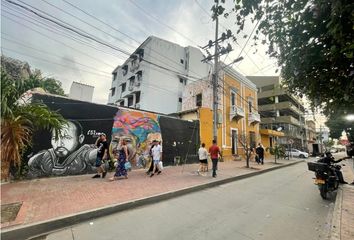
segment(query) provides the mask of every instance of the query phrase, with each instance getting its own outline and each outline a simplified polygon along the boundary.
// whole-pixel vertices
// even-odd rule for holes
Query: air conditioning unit
[[[133,91],[134,87],[134,85],[129,85],[128,89],[129,91]]]
[[[140,104],[138,103],[136,103],[135,106],[136,109],[140,109]]]

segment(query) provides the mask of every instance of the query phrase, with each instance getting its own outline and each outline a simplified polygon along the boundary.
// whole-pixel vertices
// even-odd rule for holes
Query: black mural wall
[[[199,162],[196,154],[199,144],[199,121],[185,121],[158,114],[131,109],[123,108],[118,108],[114,106],[95,104],[56,96],[41,94],[33,94],[32,99],[36,102],[40,102],[48,106],[51,110],[58,111],[68,122],[59,138],[55,138],[53,133],[49,131],[39,131],[34,134],[32,148],[28,153],[27,159],[29,170],[28,176],[32,178],[36,177],[70,175],[92,173],[96,171],[94,164],[97,152],[94,144],[100,133],[105,133],[109,142],[115,137],[120,137],[129,138],[129,159],[135,165],[136,160],[149,149],[149,145],[153,139],[157,139],[162,140],[163,154],[163,159],[164,165],[170,165],[175,164],[175,159],[180,159],[180,163],[190,163]]]

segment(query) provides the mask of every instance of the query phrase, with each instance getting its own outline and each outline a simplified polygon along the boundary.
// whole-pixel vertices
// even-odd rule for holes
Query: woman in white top
[[[208,152],[205,148],[205,143],[202,143],[202,144],[198,151],[199,158],[200,164],[198,171],[198,175],[199,173],[200,172],[206,172],[208,167],[208,163],[207,160],[208,156]]]

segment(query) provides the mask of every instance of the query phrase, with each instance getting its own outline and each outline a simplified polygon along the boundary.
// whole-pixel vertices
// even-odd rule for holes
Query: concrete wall
[[[118,144],[112,140],[116,137],[122,138],[126,140],[129,152],[129,159],[134,167],[139,156],[147,156],[150,148],[150,144],[153,140],[157,139],[162,141],[163,153],[163,160],[165,165],[169,165],[174,164],[174,160],[177,155],[182,157],[186,163],[197,162],[196,152],[199,145],[199,121],[185,121],[155,113],[150,112],[105,105],[94,104],[87,102],[79,101],[57,96],[42,94],[34,94],[33,99],[45,104],[51,109],[59,112],[69,122],[63,129],[61,135],[56,138],[54,132],[48,131],[39,131],[34,134],[33,142],[33,146],[25,156],[29,157],[23,160],[28,163],[29,171],[28,176],[32,178],[39,177],[73,175],[96,172],[95,162],[97,154],[97,149],[94,145],[96,140],[101,133],[105,133],[111,149]]]
[[[94,91],[94,87],[89,85],[83,84],[77,82],[73,82],[70,88],[69,97],[70,98],[83,101],[92,102],[93,93]]]

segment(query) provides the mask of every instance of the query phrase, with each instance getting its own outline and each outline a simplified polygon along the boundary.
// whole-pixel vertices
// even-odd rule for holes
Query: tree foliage
[[[49,93],[58,95],[65,96],[64,91],[62,88],[62,85],[60,81],[56,80],[53,78],[43,78],[39,75],[35,74],[31,74],[29,78],[24,81],[23,82],[23,88],[29,90],[29,89],[40,88],[44,89],[45,91]]]
[[[345,115],[346,116],[350,114],[354,114],[354,108],[350,109],[352,110],[348,110],[345,108],[341,108],[334,111],[328,116],[328,120],[326,121],[326,125],[330,130],[330,137],[338,139],[342,136],[342,132],[345,131],[346,135],[350,137],[349,141],[354,142],[354,123],[349,121],[345,119]]]
[[[31,139],[33,131],[40,129],[53,129],[59,134],[60,130],[65,122],[66,122],[61,115],[56,112],[50,111],[47,106],[37,103],[31,103],[24,105],[19,104],[18,98],[20,100],[21,95],[29,89],[24,82],[26,81],[18,81],[14,80],[2,70],[1,72],[1,180],[7,180],[8,178],[10,165],[18,166],[21,162],[21,155],[25,147],[31,144]]]
[[[227,18],[235,17],[237,30],[236,34],[241,34],[247,19],[250,18],[253,23],[258,25],[253,38],[255,47],[260,44],[268,44],[267,54],[277,59],[284,85],[288,87],[290,92],[296,94],[305,94],[314,106],[319,106],[323,108],[326,115],[333,111],[339,106],[345,105],[354,107],[354,30],[354,2],[350,0],[286,0],[282,1],[260,0],[234,0],[234,6],[231,10],[231,14],[223,14]],[[223,13],[223,10],[218,10],[218,13]]]

